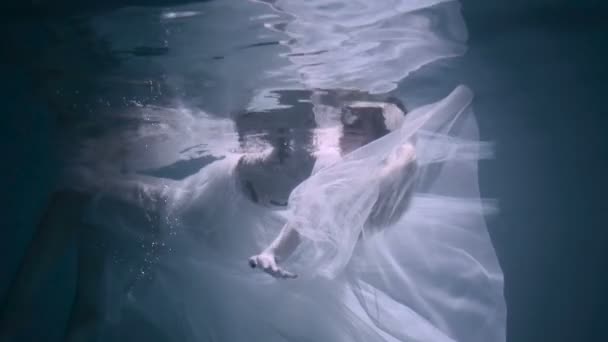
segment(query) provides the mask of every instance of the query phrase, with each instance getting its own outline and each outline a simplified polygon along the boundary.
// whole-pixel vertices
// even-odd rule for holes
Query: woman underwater
[[[78,287],[67,339],[72,341],[144,339],[152,341],[186,340],[249,341],[313,340],[318,341],[505,341],[505,307],[502,293],[503,277],[483,220],[491,206],[480,198],[477,182],[477,159],[490,156],[489,146],[478,141],[475,120],[469,108],[472,96],[468,88],[458,87],[446,98],[403,115],[393,104],[375,103],[383,115],[363,115],[370,104],[353,104],[342,115],[339,141],[326,145],[319,143],[312,175],[289,192],[286,206],[268,207],[267,203],[281,203],[284,199],[271,200],[276,191],[264,189],[273,182],[256,179],[250,169],[277,155],[271,153],[260,158],[229,154],[181,181],[141,177],[119,182],[101,182],[98,194],[89,200],[82,196],[68,196],[66,211],[71,218],[78,206],[85,210],[78,233],[80,244]],[[21,272],[21,285],[52,260],[52,249],[58,250],[62,234],[51,216],[39,238],[52,247],[44,250],[45,262],[32,256]],[[248,266],[254,266],[276,277],[299,278],[287,282],[254,273]],[[288,162],[270,168],[299,168]],[[265,175],[282,184],[280,173]],[[18,286],[24,298],[28,290]],[[257,201],[252,199],[252,187]]]
[[[475,121],[469,107],[473,95],[466,87],[458,87],[446,98],[436,103],[418,108],[396,122],[391,132],[358,148],[319,149],[312,175],[289,193],[286,209],[264,207],[264,187],[253,181],[251,188],[256,189],[258,204],[242,196],[242,181],[233,182],[230,173],[240,180],[247,176],[246,164],[227,159],[209,166],[205,175],[191,177],[180,190],[169,211],[180,219],[182,227],[197,226],[205,230],[188,239],[173,240],[174,252],[164,265],[170,275],[156,275],[155,290],[147,293],[173,293],[167,305],[189,319],[187,336],[232,341],[253,340],[386,341],[504,341],[505,306],[502,294],[503,278],[485,225],[484,216],[492,210],[492,204],[480,199],[477,181],[477,161],[492,154],[489,146],[478,141]],[[265,275],[258,276],[245,269],[245,262],[278,278],[298,278],[291,281],[277,281]],[[152,325],[165,326],[175,318],[165,317]],[[140,303],[154,302],[141,291]],[[346,123],[342,129],[342,143],[349,130]],[[142,311],[158,312],[154,305]],[[270,174],[280,184],[280,175]]]
[[[364,229],[369,232],[375,229],[382,228],[394,222],[405,212],[410,200],[416,171],[415,148],[411,142],[407,142],[395,148],[378,166],[377,172],[368,175],[368,186],[379,185],[379,193],[386,194],[393,194],[389,201],[377,200],[374,205],[366,221]],[[342,130],[339,147],[340,155],[345,155],[355,149],[381,137],[389,132],[389,127],[394,131],[395,126],[403,121],[404,109],[400,103],[395,104],[378,102],[353,102],[348,106],[344,107],[341,114]],[[298,246],[301,240],[299,229],[294,226],[295,222],[287,222],[273,242],[261,253],[249,259],[249,263],[252,268],[258,267],[273,276],[283,278],[295,278],[296,274],[283,270],[277,266],[277,260],[288,258]],[[321,168],[323,164],[334,163],[341,157],[334,155],[329,158],[318,159],[316,169]],[[395,196],[395,190],[401,194]]]

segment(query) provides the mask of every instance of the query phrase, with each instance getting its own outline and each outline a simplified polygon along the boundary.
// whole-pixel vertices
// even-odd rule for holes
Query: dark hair
[[[404,115],[407,114],[407,110],[402,101],[397,98],[393,96],[389,96],[386,100],[386,102],[394,105],[400,109],[404,114]]]
[[[366,107],[360,106],[344,106],[341,111],[342,135],[340,138],[340,148],[342,154],[346,154],[383,136],[389,133],[385,123],[385,115],[381,107],[371,106]],[[397,106],[404,106],[397,100],[392,100],[398,102]]]

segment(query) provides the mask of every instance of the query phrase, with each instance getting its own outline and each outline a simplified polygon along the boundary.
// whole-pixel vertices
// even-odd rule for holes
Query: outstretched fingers
[[[283,269],[279,268],[278,271],[278,276],[283,279],[293,279],[297,278],[297,274],[287,271]]]
[[[251,268],[259,268],[263,271],[276,278],[286,279],[290,279],[297,278],[297,275],[293,273],[280,268],[277,264],[274,256],[269,254],[262,254],[251,257],[248,262]]]

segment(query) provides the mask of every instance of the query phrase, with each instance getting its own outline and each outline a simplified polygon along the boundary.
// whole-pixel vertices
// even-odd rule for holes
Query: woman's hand
[[[265,272],[276,278],[288,279],[289,278],[296,278],[297,275],[288,271],[284,270],[277,266],[275,255],[271,253],[267,252],[263,252],[250,258],[249,257],[249,263],[250,267],[255,268],[259,268]]]

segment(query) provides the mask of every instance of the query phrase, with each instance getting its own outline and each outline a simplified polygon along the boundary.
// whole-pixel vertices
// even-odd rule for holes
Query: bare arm
[[[263,250],[260,254],[253,256],[249,259],[249,265],[253,268],[259,267],[259,268],[273,276],[279,278],[295,278],[297,275],[282,269],[277,266],[278,262],[289,257],[300,243],[300,234],[293,227],[291,223],[286,223],[279,234],[268,247]]]
[[[294,229],[290,223],[287,223],[282,229],[278,236],[275,239],[265,250],[266,253],[274,254],[278,261],[283,260],[289,257],[300,243],[300,236],[298,232]]]

